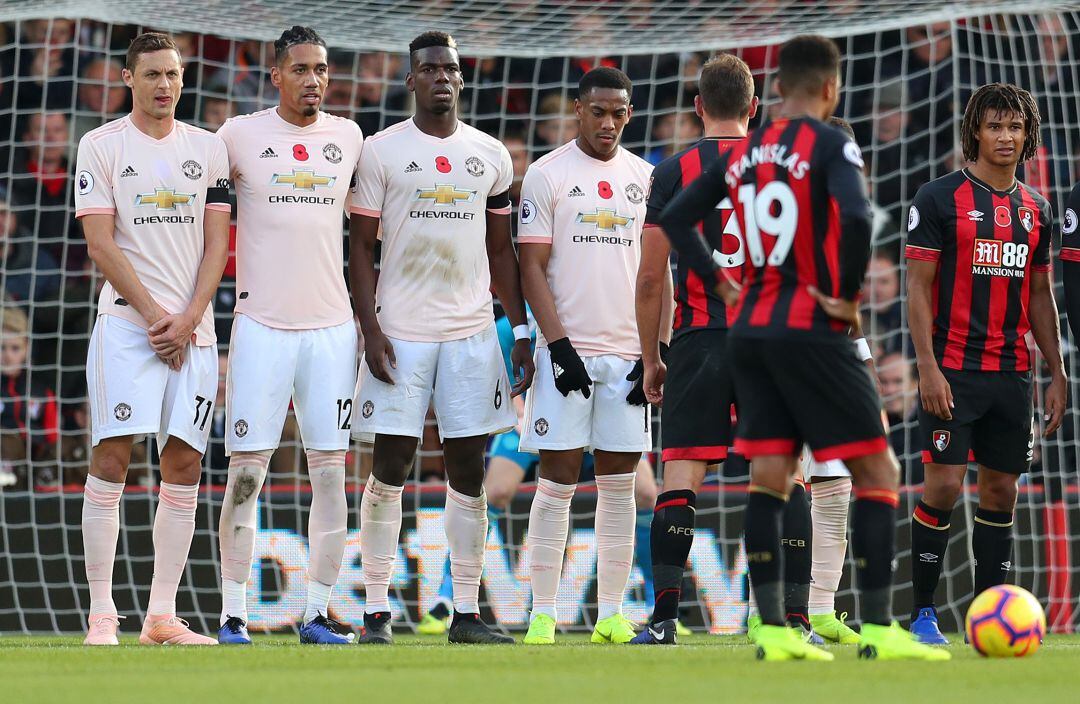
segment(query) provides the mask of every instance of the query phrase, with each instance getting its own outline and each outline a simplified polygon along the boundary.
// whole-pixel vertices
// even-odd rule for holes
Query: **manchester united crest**
[[[332,164],[339,164],[342,160],[342,151],[335,143],[329,143],[323,147],[323,154],[325,159]]]

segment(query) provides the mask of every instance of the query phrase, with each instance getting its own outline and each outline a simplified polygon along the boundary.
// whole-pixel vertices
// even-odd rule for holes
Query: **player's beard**
[[[306,117],[310,117],[316,115],[318,111],[318,106],[304,104],[301,109],[301,114]]]

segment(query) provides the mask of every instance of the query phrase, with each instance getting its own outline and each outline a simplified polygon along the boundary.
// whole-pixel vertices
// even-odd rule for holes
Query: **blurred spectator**
[[[0,454],[4,458],[0,462],[0,487],[24,480],[29,484],[34,479],[29,476],[30,462],[48,459],[54,455],[58,436],[58,412],[55,393],[45,384],[41,373],[31,374],[29,362],[29,323],[22,308],[10,303],[0,307],[0,412]]]
[[[355,85],[357,115],[356,119],[364,135],[371,135],[405,118],[408,112],[408,93],[404,86],[387,72],[393,68],[393,63],[386,59],[386,54],[378,53],[374,56],[367,56],[361,59],[355,84],[346,78],[340,84],[348,88]]]
[[[75,115],[72,143],[77,144],[83,135],[109,121],[120,117],[130,110],[129,98],[130,92],[123,82],[122,73],[123,68],[120,60],[98,57],[90,61],[82,71],[78,92],[78,106]]]
[[[202,127],[215,133],[227,119],[235,115],[232,104],[228,99],[224,98],[208,96],[203,98],[202,105],[202,110],[199,122]]]
[[[645,159],[655,166],[668,157],[684,149],[701,138],[701,122],[693,112],[673,112],[662,114],[655,118],[652,134],[652,142],[655,146],[648,150]]]
[[[193,123],[203,112],[206,98],[215,94],[206,92],[216,87],[220,90],[216,97],[224,97],[226,93],[224,83],[213,84],[213,68],[203,62],[202,47],[205,37],[189,32],[180,32],[172,35],[177,46],[183,63],[183,90],[177,103],[176,118],[184,122]]]
[[[19,227],[17,218],[5,202],[6,194],[0,188],[0,270],[5,294],[17,301],[29,301],[40,302],[56,299],[59,292],[61,280],[58,262],[49,251],[36,243],[32,233]]]
[[[540,101],[536,117],[535,142],[537,153],[534,158],[539,158],[543,154],[576,138],[578,134],[578,122],[575,114],[574,101],[560,94],[550,94]]]
[[[270,69],[275,59],[275,54],[272,42],[261,42],[252,40],[234,43],[233,53],[228,62],[227,75],[221,78],[229,82],[231,96],[236,104],[237,114],[249,114],[275,105],[278,101],[278,92],[269,79]]]
[[[91,420],[91,413],[89,403],[84,401],[75,405],[64,414],[65,418],[64,428],[62,432],[60,458],[60,484],[84,484],[89,470],[92,449]]]
[[[514,178],[510,190],[511,201],[516,206],[520,201],[520,189],[526,171],[530,163],[529,149],[525,135],[519,131],[509,129],[501,140],[511,156],[514,174]]]
[[[67,256],[66,268],[81,270],[85,263],[85,251],[64,251],[64,239],[73,232],[70,184],[71,179],[68,152],[70,136],[68,118],[64,112],[37,112],[29,116],[21,133],[22,147],[17,150],[11,184],[11,201],[23,227],[33,232],[40,239],[50,244],[57,257]],[[73,262],[73,255],[80,260]]]
[[[927,133],[930,156],[935,161],[940,159],[953,148],[955,121],[963,105],[957,105],[953,88],[956,81],[954,61],[954,50],[950,22],[946,21],[927,25],[916,25],[906,29],[907,51],[891,60],[883,69],[886,76],[903,78],[906,86],[911,124],[909,134]]]
[[[73,20],[56,18],[49,20],[31,20],[22,23],[23,36],[18,48],[16,74],[18,78],[17,107],[28,110],[56,109],[71,110],[74,91],[74,49],[72,43],[74,36],[74,24]]]
[[[894,452],[900,460],[905,479],[909,484],[922,482],[921,448],[918,437],[918,383],[914,365],[898,352],[890,352],[875,361],[885,411],[890,425],[889,440]]]
[[[898,260],[887,250],[878,250],[871,259],[866,276],[866,286],[867,292],[866,303],[869,325],[868,334],[884,349],[891,352],[900,349],[901,323],[900,270]]]
[[[908,97],[901,80],[894,80],[880,88],[875,111],[873,115],[873,144],[870,154],[874,201],[886,210],[894,223],[904,222],[905,209],[919,188],[931,179],[931,171],[929,163],[929,134],[921,127],[912,132]]]
[[[322,109],[331,114],[348,119],[355,119],[356,91],[358,87],[352,79],[354,59],[350,52],[333,51],[328,54],[328,84],[324,93]]]
[[[203,465],[207,472],[207,481],[214,485],[225,485],[227,481],[228,461],[225,448],[225,441],[227,426],[226,399],[228,360],[228,353],[226,347],[220,347],[218,353],[218,384],[211,422],[211,427],[206,451],[203,460]]]

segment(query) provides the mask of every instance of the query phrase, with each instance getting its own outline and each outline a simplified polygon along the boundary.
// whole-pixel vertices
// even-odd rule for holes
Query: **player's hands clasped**
[[[388,337],[380,330],[366,331],[364,335],[365,359],[372,374],[378,380],[391,385],[395,384],[390,369],[396,369],[396,358],[393,346]]]
[[[147,333],[150,346],[159,358],[175,371],[179,371],[182,367],[187,346],[192,341],[194,330],[198,321],[188,313],[174,314],[166,314],[162,311],[163,315],[148,328]]]
[[[1067,379],[1063,372],[1057,372],[1051,377],[1051,382],[1044,395],[1044,407],[1045,413],[1044,418],[1045,424],[1044,437],[1049,438],[1058,430],[1061,424],[1067,403]]]
[[[511,397],[516,397],[522,394],[530,387],[535,371],[535,366],[532,358],[530,341],[526,339],[516,340],[511,352],[512,369],[514,374]]]
[[[572,345],[568,336],[548,343],[548,347],[556,388],[565,397],[573,391],[580,391],[586,399],[590,398],[592,381],[580,357]]]
[[[951,388],[937,364],[933,363],[927,367],[919,366],[919,392],[923,409],[929,413],[944,420],[952,420],[952,411],[954,404]]]

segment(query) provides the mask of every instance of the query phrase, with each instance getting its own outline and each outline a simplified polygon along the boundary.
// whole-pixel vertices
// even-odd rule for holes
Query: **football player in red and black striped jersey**
[[[664,463],[663,493],[658,496],[650,531],[656,606],[649,625],[632,642],[642,644],[674,644],[683,572],[694,537],[696,494],[704,478],[707,465],[725,460],[732,441],[731,407],[734,402],[734,385],[725,349],[730,310],[719,295],[680,258],[676,263],[675,307],[673,319],[668,304],[672,299],[670,245],[656,221],[669,201],[728,150],[745,139],[758,105],[751,70],[741,59],[727,53],[710,59],[702,68],[694,108],[704,123],[705,137],[687,149],[659,163],[652,173],[635,294],[638,333],[642,348],[644,394],[651,403],[661,405],[662,456]],[[700,225],[702,235],[724,268],[737,277],[746,250],[729,200],[707,214]]]
[[[1033,156],[1040,142],[1038,105],[1028,92],[1011,84],[994,83],[980,87],[967,103],[961,130],[964,157],[973,164],[920,187],[909,212],[906,249],[909,323],[919,369],[921,405],[920,422],[925,468],[925,489],[912,520],[914,603],[912,630],[924,643],[947,643],[938,626],[933,600],[947,544],[952,509],[961,491],[970,453],[978,464],[979,502],[972,534],[976,593],[1006,581],[1011,567],[1011,530],[1019,475],[1029,470],[1034,442],[1032,363],[1026,336],[1030,330],[1053,375],[1045,399],[1045,436],[1055,433],[1065,410],[1067,383],[1061,354],[1058,315],[1051,284],[1051,209],[1045,198],[1015,178],[1018,165]]]
[[[840,54],[832,40],[818,36],[797,36],[780,50],[778,83],[782,100],[776,115],[721,157],[666,206],[659,221],[677,251],[710,288],[720,285],[727,299],[734,286],[726,279],[693,227],[724,198],[730,196],[747,251],[735,320],[728,335],[740,413],[735,449],[753,460],[744,531],[749,570],[762,622],[755,640],[764,659],[833,659],[831,654],[809,646],[784,625],[780,519],[804,441],[817,460],[840,459],[850,468],[856,489],[852,543],[861,594],[860,656],[905,659],[949,659],[949,655],[914,642],[892,622],[891,604],[895,514],[898,503],[898,467],[885,439],[876,388],[846,332],[858,319],[858,299],[869,256],[870,216],[859,148],[840,130],[824,123],[839,102]]]

